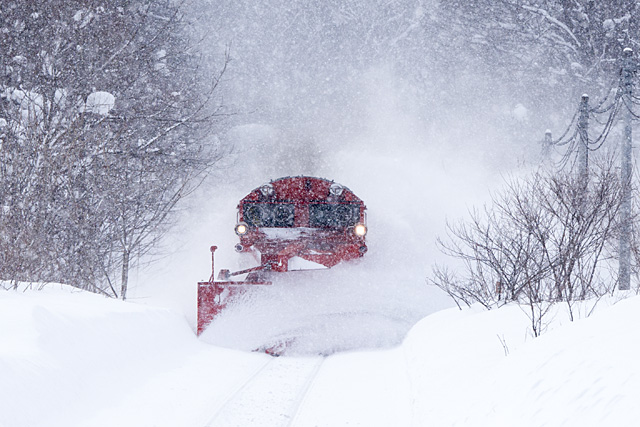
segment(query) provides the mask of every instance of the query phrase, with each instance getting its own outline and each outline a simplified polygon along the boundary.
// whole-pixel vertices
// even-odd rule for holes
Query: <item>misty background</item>
[[[562,108],[576,104],[570,97],[578,89],[554,78],[547,65],[535,63],[547,52],[529,51],[522,45],[514,52],[505,52],[500,62],[494,60],[506,46],[485,45],[493,40],[480,41],[484,28],[469,28],[467,20],[491,22],[479,4],[472,12],[456,7],[455,3],[430,1],[319,2],[273,1],[257,5],[248,1],[198,2],[196,25],[202,26],[203,54],[209,56],[214,65],[227,49],[232,58],[223,86],[225,105],[237,114],[229,120],[227,138],[235,144],[238,154],[256,150],[268,155],[270,167],[314,174],[324,172],[327,154],[367,138],[366,151],[403,148],[416,150],[441,149],[456,151],[463,161],[468,156],[493,168],[510,167],[528,160],[540,148],[535,144],[543,139],[545,129],[561,126],[567,119]],[[503,34],[503,45],[512,43],[513,34]],[[256,131],[263,136],[256,140]]]
[[[565,25],[558,26],[540,13],[526,9],[528,2],[510,2],[364,1],[273,1],[257,4],[251,1],[206,1],[192,5],[194,31],[209,65],[215,70],[227,52],[231,60],[221,86],[227,117],[220,137],[231,154],[220,163],[216,180],[202,187],[173,244],[170,266],[141,275],[139,295],[144,298],[146,288],[164,282],[165,300],[194,316],[195,281],[208,278],[208,245],[215,244],[221,248],[216,255],[217,268],[247,267],[256,264],[233,253],[236,202],[251,190],[271,179],[289,175],[314,175],[336,180],[352,189],[368,205],[369,253],[356,265],[342,266],[298,280],[298,288],[290,285],[252,291],[245,305],[226,312],[203,337],[217,344],[249,349],[259,347],[259,341],[286,337],[294,326],[303,328],[319,342],[299,342],[299,349],[342,349],[391,345],[399,341],[411,325],[422,316],[452,304],[437,290],[425,284],[433,264],[445,259],[436,247],[436,238],[444,232],[446,221],[465,217],[469,210],[488,201],[491,193],[503,186],[505,177],[527,173],[541,165],[545,130],[561,133],[569,123],[583,89],[590,88],[595,97],[607,92],[612,80],[604,59],[586,75],[578,59],[563,40],[568,36]],[[331,315],[319,326],[311,320],[320,314],[343,312],[377,313],[388,322],[353,317],[345,323],[361,324],[328,344],[323,341],[340,329],[342,318],[331,329]],[[593,18],[592,30],[602,35],[602,23]],[[286,307],[304,307],[305,315]],[[545,2],[548,7],[558,7],[557,2]]]

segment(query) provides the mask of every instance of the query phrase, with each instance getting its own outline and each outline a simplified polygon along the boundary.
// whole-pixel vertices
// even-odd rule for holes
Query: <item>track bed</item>
[[[211,427],[254,426],[291,426],[304,401],[305,397],[325,359],[321,357],[281,357],[273,359],[257,371],[235,391],[230,394],[220,409],[209,421],[206,425]]]

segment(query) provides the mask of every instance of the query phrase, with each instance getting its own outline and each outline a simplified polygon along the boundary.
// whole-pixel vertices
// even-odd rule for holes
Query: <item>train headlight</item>
[[[361,237],[367,234],[367,229],[365,225],[363,224],[357,224],[354,228],[353,230],[355,235]]]
[[[274,193],[274,189],[272,185],[270,184],[263,184],[259,189],[262,194],[267,197],[272,196]]]
[[[341,196],[344,190],[344,188],[339,184],[334,183],[334,184],[331,185],[329,189],[330,194],[334,196]]]
[[[248,227],[247,225],[243,223],[240,223],[236,225],[235,229],[235,233],[239,236],[245,235],[248,231]]]

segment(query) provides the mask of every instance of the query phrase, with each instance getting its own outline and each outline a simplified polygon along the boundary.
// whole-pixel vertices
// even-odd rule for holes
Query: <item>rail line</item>
[[[325,359],[324,357],[281,357],[273,359],[262,366],[237,388],[224,402],[206,425],[208,427],[291,426],[301,409],[315,378]]]
[[[215,426],[214,422],[218,416],[230,402],[243,391],[255,378],[271,364],[276,360],[271,359],[262,365],[258,368],[236,387],[228,396],[221,405],[219,405],[218,409],[214,416],[205,424],[205,427],[211,427]]]
[[[304,386],[300,391],[294,407],[291,413],[291,417],[287,425],[290,427],[294,427],[308,396],[314,385],[319,371],[321,367],[326,359],[326,357],[322,357],[319,361],[315,366],[313,370],[309,376]]]

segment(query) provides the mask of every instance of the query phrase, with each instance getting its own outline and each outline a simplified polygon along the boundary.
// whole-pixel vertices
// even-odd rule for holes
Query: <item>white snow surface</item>
[[[569,323],[563,305],[557,305],[544,336],[532,338],[526,313],[515,305],[485,312],[479,308],[449,309],[429,315],[415,325],[401,344],[391,349],[337,353],[329,356],[271,357],[266,354],[221,348],[197,338],[185,317],[170,310],[114,300],[55,284],[40,290],[0,291],[0,427],[42,426],[289,426],[633,426],[640,415],[640,365],[640,296],[620,301],[600,301],[592,315]],[[591,310],[592,301],[576,310],[584,314]]]

